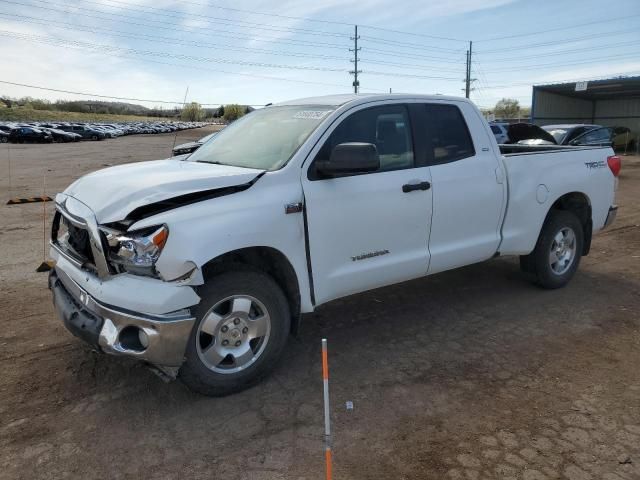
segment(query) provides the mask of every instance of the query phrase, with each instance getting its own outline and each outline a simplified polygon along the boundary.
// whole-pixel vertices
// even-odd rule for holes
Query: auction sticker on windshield
[[[330,110],[304,110],[298,112],[294,114],[293,118],[298,119],[309,119],[318,120],[330,113]]]

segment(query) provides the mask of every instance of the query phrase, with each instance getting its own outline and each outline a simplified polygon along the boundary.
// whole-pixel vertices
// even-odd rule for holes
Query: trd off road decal
[[[592,162],[585,162],[585,166],[586,165],[588,169],[592,169],[605,168],[607,167],[607,163],[604,161],[596,161]]]

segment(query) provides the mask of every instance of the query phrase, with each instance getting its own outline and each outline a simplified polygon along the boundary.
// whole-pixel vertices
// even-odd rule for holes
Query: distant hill
[[[71,101],[63,100],[51,101],[29,97],[15,98],[4,97],[0,95],[0,107],[4,107],[0,111],[11,110],[16,108],[33,111],[64,112],[87,114],[101,114],[116,115],[139,116],[159,118],[179,118],[182,109],[178,107],[168,108],[149,108],[142,105],[117,101],[87,100],[77,100]],[[224,109],[218,108],[204,108],[205,118],[217,118]],[[253,107],[241,106],[247,112],[253,111]],[[16,117],[6,113],[2,116]]]

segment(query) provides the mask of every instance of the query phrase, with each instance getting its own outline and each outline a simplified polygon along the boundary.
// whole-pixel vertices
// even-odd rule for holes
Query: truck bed
[[[499,145],[505,167],[509,192],[507,208],[502,228],[501,254],[522,255],[532,251],[539,232],[550,208],[562,196],[568,194],[580,196],[589,204],[593,223],[593,233],[603,227],[608,213],[609,207],[614,204],[615,178],[607,164],[607,158],[615,153],[610,147],[589,146],[585,147],[546,145],[541,146],[519,145]]]

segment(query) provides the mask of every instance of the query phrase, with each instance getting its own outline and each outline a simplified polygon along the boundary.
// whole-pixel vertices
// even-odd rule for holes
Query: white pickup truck
[[[499,255],[520,255],[522,269],[544,288],[562,287],[571,279],[590,246],[592,234],[612,223],[616,213],[615,196],[620,160],[609,147],[585,147],[497,145],[490,128],[476,107],[467,100],[442,96],[400,95],[340,95],[290,101],[257,110],[232,124],[189,156],[117,166],[85,175],[57,196],[51,243],[55,266],[49,281],[56,309],[69,330],[101,351],[141,359],[168,376],[181,378],[192,390],[211,395],[223,395],[250,386],[272,369],[302,315],[333,299],[483,261]]]

